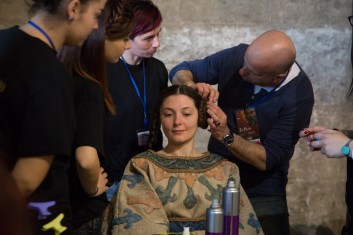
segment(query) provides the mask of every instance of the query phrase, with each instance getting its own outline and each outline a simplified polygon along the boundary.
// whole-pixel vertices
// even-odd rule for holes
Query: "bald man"
[[[309,124],[314,102],[313,89],[308,77],[296,61],[296,49],[291,39],[285,33],[275,30],[271,30],[260,35],[249,45],[243,44],[220,51],[203,59],[199,59],[192,61],[185,61],[174,67],[170,72],[170,79],[173,84],[184,84],[195,88],[204,97],[210,100],[208,107],[209,123],[211,135],[208,146],[209,151],[225,157],[239,166],[242,185],[247,193],[266,235],[284,235],[289,234],[289,223],[286,196],[286,187],[289,162],[293,154],[295,145],[299,138],[298,133]],[[213,89],[213,84],[218,84],[217,90]],[[214,103],[218,101],[218,106]]]

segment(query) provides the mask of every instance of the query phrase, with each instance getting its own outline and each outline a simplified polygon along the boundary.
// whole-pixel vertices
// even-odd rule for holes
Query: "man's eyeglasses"
[[[351,16],[349,16],[348,19],[350,23],[350,24],[353,28],[353,15]]]

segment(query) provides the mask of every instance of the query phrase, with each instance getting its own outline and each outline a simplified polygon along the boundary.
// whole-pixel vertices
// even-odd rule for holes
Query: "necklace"
[[[53,50],[56,52],[56,49],[54,44],[49,35],[39,26],[35,23],[33,21],[29,20],[28,23],[28,24],[32,26],[45,36],[48,41],[50,44]]]

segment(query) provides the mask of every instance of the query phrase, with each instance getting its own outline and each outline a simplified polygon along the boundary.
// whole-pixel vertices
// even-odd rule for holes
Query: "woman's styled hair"
[[[148,0],[130,0],[130,4],[131,8],[134,13],[134,15],[136,23],[134,28],[129,38],[132,40],[137,36],[148,32],[156,28],[160,25],[162,21],[162,17],[160,12],[158,8],[152,1]]]
[[[197,92],[196,90],[190,87],[183,85],[173,85],[164,89],[160,94],[154,107],[151,120],[149,140],[149,147],[151,147],[158,138],[158,131],[161,126],[160,113],[160,109],[162,105],[166,98],[173,95],[184,95],[192,99],[198,111],[198,127],[205,129],[208,127],[207,119],[210,117],[207,113],[207,100],[202,98]]]
[[[129,0],[108,0],[105,7],[102,17],[104,17],[103,22],[105,25],[105,33],[106,39],[110,40],[121,39],[129,36],[131,33],[135,25],[135,18],[132,10],[128,3]]]
[[[92,31],[81,47],[72,47],[64,46],[61,50],[58,55],[60,59],[72,72],[77,74],[82,77],[95,81],[100,85],[104,96],[106,106],[112,114],[116,113],[115,107],[108,89],[106,71],[105,48],[105,40],[114,40],[128,37],[134,25],[133,13],[127,4],[119,0],[108,0],[104,9],[104,10],[98,20],[98,29]]]

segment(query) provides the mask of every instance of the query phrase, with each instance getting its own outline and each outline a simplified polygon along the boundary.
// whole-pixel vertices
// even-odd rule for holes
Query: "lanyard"
[[[147,129],[147,111],[146,104],[147,106],[146,99],[146,81],[145,64],[144,59],[142,60],[143,66],[143,73],[144,91],[144,95],[143,100],[142,100],[140,92],[134,79],[128,68],[128,67],[122,55],[121,57],[120,57],[124,64],[129,76],[132,83],[134,87],[136,93],[142,104],[144,112],[144,129],[148,130]]]
[[[288,72],[287,76],[278,84],[272,89],[269,93],[262,97],[257,101],[253,104],[250,105],[251,97],[249,98],[248,103],[248,108],[254,108],[259,104],[261,103],[274,93],[277,88],[285,81],[288,76],[289,72]]]
[[[54,50],[56,53],[56,49],[55,46],[53,42],[47,33],[39,26],[35,23],[33,21],[29,20],[28,23],[29,24],[32,26],[44,35],[50,44],[51,46]]]
[[[257,105],[261,103],[269,97],[274,92],[276,88],[273,88],[269,93],[262,97],[257,101],[254,103],[250,105],[251,97],[249,98],[248,103],[248,107],[251,108],[255,108]]]

